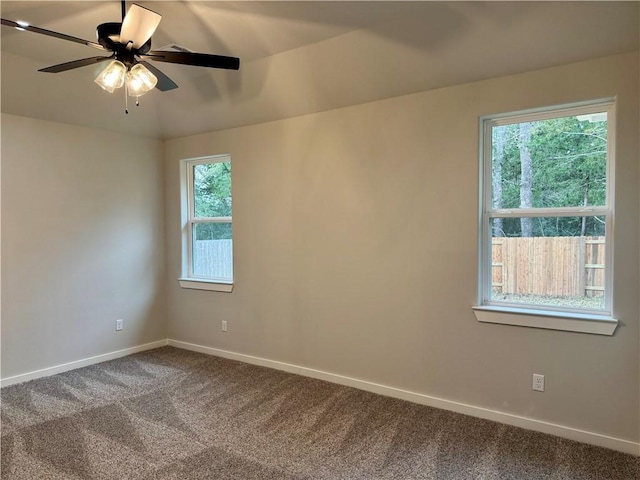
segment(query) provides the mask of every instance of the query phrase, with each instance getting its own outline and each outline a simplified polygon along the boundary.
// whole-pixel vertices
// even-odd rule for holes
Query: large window
[[[221,290],[225,290],[224,285],[231,285],[233,281],[232,207],[231,182],[231,163],[229,155],[224,155],[200,159],[188,160],[184,162],[186,170],[182,175],[187,187],[182,189],[187,200],[183,202],[183,239],[183,271],[181,282],[184,286],[217,290],[218,288],[193,284],[223,284]]]
[[[600,101],[586,104],[548,108],[532,111],[483,117],[481,121],[482,190],[480,223],[480,302],[482,306],[510,308],[515,310],[610,316],[612,293],[612,261],[614,125],[614,101]]]

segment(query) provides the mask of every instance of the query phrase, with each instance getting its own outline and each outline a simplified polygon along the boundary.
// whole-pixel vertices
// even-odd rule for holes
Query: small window
[[[225,284],[229,285],[233,283],[233,255],[231,173],[231,158],[227,155],[184,161],[186,171],[182,175],[187,187],[182,189],[186,197],[183,201],[183,272],[181,282],[182,287],[229,291],[224,286],[220,289],[203,284]]]
[[[555,107],[517,113],[483,117],[481,121],[481,159],[482,163],[480,233],[480,271],[479,294],[481,306],[509,307],[515,310],[605,316],[610,316],[612,307],[613,203],[614,101],[600,101],[579,105]]]

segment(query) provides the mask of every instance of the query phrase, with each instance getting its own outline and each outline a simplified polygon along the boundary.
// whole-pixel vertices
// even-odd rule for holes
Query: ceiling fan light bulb
[[[115,89],[122,87],[124,83],[126,71],[126,67],[121,61],[114,60],[96,77],[95,82],[102,88],[110,93],[113,93]]]
[[[150,72],[143,64],[136,64],[127,72],[126,77],[127,90],[129,95],[137,97],[141,96],[153,89],[157,83],[157,77]]]

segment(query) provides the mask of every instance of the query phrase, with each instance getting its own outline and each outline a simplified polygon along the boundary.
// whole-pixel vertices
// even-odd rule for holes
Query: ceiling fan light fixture
[[[123,63],[117,60],[113,60],[96,78],[95,81],[98,85],[109,93],[113,93],[115,89],[122,87],[125,81],[126,67]]]
[[[156,85],[158,81],[157,77],[152,73],[142,64],[135,64],[126,74],[126,83],[128,95],[138,97],[143,95],[153,89]]]
[[[91,47],[106,52],[111,52],[110,56],[93,56],[42,68],[37,71],[48,73],[59,73],[99,63],[108,64],[94,80],[102,89],[111,93],[125,85],[125,112],[128,113],[127,100],[129,96],[138,98],[155,88],[162,92],[175,89],[179,86],[160,70],[146,60],[217,69],[239,70],[240,58],[218,55],[192,52],[176,46],[171,50],[151,50],[151,39],[163,17],[159,14],[139,5],[132,5],[127,12],[125,0],[121,0],[122,22],[108,22],[97,25],[97,43],[62,33],[34,26],[23,20],[16,21],[0,18],[2,26],[10,27]]]

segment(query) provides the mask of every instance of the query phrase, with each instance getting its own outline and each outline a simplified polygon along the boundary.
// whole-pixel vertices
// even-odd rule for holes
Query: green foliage
[[[195,225],[194,239],[198,241],[201,240],[219,240],[232,239],[232,223],[200,223]]]
[[[606,200],[607,121],[591,122],[573,116],[533,122],[532,136],[527,144],[532,160],[532,207],[537,208],[604,205]],[[520,197],[521,177],[519,124],[494,127],[493,162],[500,162],[499,167],[492,170],[500,176],[500,187],[493,182],[494,191],[500,192],[499,199],[494,194],[494,208],[520,208]],[[604,221],[595,217],[569,217],[549,218],[534,218],[534,236],[595,236],[604,235]],[[521,236],[520,218],[503,218],[501,228],[504,236]],[[496,138],[503,139],[503,145],[497,145]]]
[[[229,161],[213,163],[200,164],[193,166],[194,190],[194,205],[196,218],[209,217],[231,217],[232,213],[231,180],[231,165]],[[195,226],[194,236],[196,240],[209,240],[232,239],[232,223],[200,223]]]
[[[231,167],[230,162],[218,162],[216,163],[197,164],[193,168],[195,207],[195,217],[224,217],[231,216],[232,209],[231,186]]]

